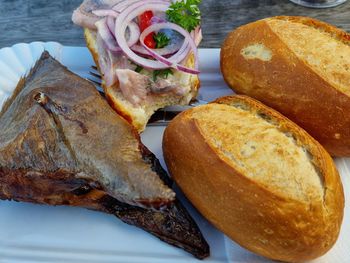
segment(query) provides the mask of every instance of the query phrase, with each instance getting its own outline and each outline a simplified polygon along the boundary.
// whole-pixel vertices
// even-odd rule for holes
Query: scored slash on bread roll
[[[242,246],[258,254],[272,259],[293,262],[313,259],[326,253],[334,244],[337,239],[343,218],[344,200],[343,190],[339,175],[331,157],[319,143],[303,130],[284,116],[255,100],[245,96],[227,96],[219,99],[209,104],[188,110],[178,115],[166,128],[163,140],[164,157],[170,173],[187,197],[200,212],[204,216],[220,230]]]
[[[350,34],[323,22],[307,17],[293,17],[284,16],[264,19],[240,27],[229,34],[222,46],[221,55],[221,69],[225,80],[236,93],[248,95],[277,110],[295,122],[309,133],[317,140],[334,156],[350,156],[350,116],[349,112],[350,104]]]

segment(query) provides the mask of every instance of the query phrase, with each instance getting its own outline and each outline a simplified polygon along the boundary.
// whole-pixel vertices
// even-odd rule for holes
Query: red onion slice
[[[158,60],[158,61],[148,59],[140,56],[131,50],[125,38],[125,32],[128,25],[133,19],[147,10],[151,10],[154,12],[166,12],[170,4],[168,1],[154,0],[141,0],[135,2],[124,9],[122,13],[116,18],[115,34],[116,40],[119,46],[127,57],[138,65],[151,69],[163,69],[172,67],[185,72],[193,74],[198,74],[198,58],[196,46],[193,40],[187,31],[175,24],[169,23],[154,24],[147,28],[141,35],[141,42],[143,46],[152,56]],[[149,48],[144,44],[144,38],[150,33],[157,30],[163,29],[164,28],[168,28],[176,31],[186,37],[180,49],[174,55],[169,58],[165,58],[157,53],[156,51]],[[191,49],[192,49],[195,55],[195,69],[188,68],[179,64],[188,54]]]
[[[107,20],[108,19],[104,18],[96,22],[95,25],[97,29],[98,33],[103,41],[103,42],[107,48],[108,49],[115,52],[121,51],[121,49],[119,48],[117,43],[113,35],[109,29],[107,24]]]
[[[163,48],[155,49],[153,50],[156,51],[159,55],[163,56],[167,56],[171,55],[175,53],[180,49],[182,45],[182,41],[179,41],[175,43],[167,46]],[[148,56],[149,54],[149,53],[142,45],[136,44],[130,47],[136,53]]]
[[[162,18],[157,16],[153,16],[151,19],[151,23],[153,24],[157,23],[161,23],[166,22],[166,20]]]
[[[112,7],[112,9],[120,13],[124,11],[128,6],[134,4],[134,3],[143,2],[148,2],[144,0],[121,0],[121,1]],[[162,2],[171,3],[171,0],[162,0]],[[153,11],[152,8],[151,10]]]
[[[168,22],[162,23],[154,24],[145,29],[140,36],[140,41],[142,45],[149,53],[154,58],[170,67],[172,67],[187,73],[195,74],[199,74],[198,67],[198,60],[196,44],[188,32],[177,24]],[[146,36],[152,32],[161,30],[162,29],[170,29],[178,32],[185,37],[184,43],[182,47],[176,54],[169,58],[166,58],[158,54],[155,49],[150,48],[145,45],[144,41]],[[195,69],[188,68],[184,66],[177,64],[180,62],[187,56],[188,52],[183,52],[186,48],[187,42],[195,55]]]
[[[106,21],[108,28],[112,34],[115,39],[114,33],[115,27],[115,18],[111,17],[112,16],[107,16],[106,19]]]
[[[100,35],[105,45],[110,51],[118,52],[122,51],[121,50],[116,41],[114,33],[115,25],[115,20],[112,16],[107,16],[107,17],[100,20],[95,24],[97,28],[97,31]],[[135,22],[131,21],[128,25],[129,33],[129,37],[127,41],[128,46],[132,46],[134,45],[139,41],[140,31],[139,27]]]
[[[99,17],[103,17],[110,16],[115,18],[120,14],[114,10],[110,9],[96,9],[98,10],[93,10],[92,13],[97,16]]]
[[[141,1],[138,1],[130,5],[120,14],[116,20],[115,35],[118,44],[126,56],[130,59],[137,64],[146,68],[153,69],[164,69],[169,67],[161,62],[144,58],[138,55],[130,49],[125,38],[125,34],[126,28],[129,22],[139,15],[148,10],[165,12],[169,6],[169,2],[166,2],[158,0],[145,0]]]
[[[112,7],[112,10],[116,11],[120,13],[124,11],[128,6],[137,2],[139,2],[142,0],[125,0],[123,1],[122,1]]]
[[[140,29],[138,25],[135,22],[131,21],[128,25],[130,35],[128,40],[127,43],[129,47],[133,46],[139,41],[140,33]]]

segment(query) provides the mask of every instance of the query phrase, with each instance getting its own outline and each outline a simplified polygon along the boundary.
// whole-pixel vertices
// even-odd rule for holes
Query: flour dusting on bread
[[[290,49],[296,54],[298,58],[306,62],[313,70],[333,84],[336,89],[350,96],[350,45],[340,41],[331,34],[327,32],[323,31],[318,28],[314,28],[300,23],[279,19],[270,19],[266,21],[269,26]],[[320,50],[322,50],[322,56],[320,56]],[[286,30],[287,26],[289,30]]]
[[[165,130],[163,141],[163,153],[169,171],[177,184],[197,209],[213,224],[240,245],[256,253],[272,259],[287,262],[301,262],[313,259],[326,253],[334,244],[338,237],[344,209],[344,196],[341,182],[333,160],[321,145],[301,128],[279,113],[259,102],[246,96],[226,96],[206,105],[187,110],[176,117]]]
[[[332,156],[345,157],[350,156],[350,114],[348,114],[350,105],[350,34],[336,27],[321,21],[307,17],[280,16],[263,19],[237,28],[228,35],[222,46],[220,63],[223,76],[228,85],[237,93],[247,95],[278,111],[304,129],[314,138],[323,145]],[[270,60],[264,60],[264,49],[270,49],[272,56]]]
[[[241,54],[244,58],[249,59],[259,59],[263,61],[270,61],[272,57],[272,51],[264,45],[260,43],[255,43],[257,44],[252,44],[247,46],[243,49],[241,50]]]
[[[323,188],[322,181],[310,157],[301,145],[298,145],[293,137],[283,132],[279,127],[277,122],[268,121],[260,117],[257,111],[252,110],[248,111],[232,106],[220,104],[202,106],[194,110],[191,115],[198,123],[204,136],[221,157],[231,162],[234,167],[246,176],[258,182],[271,191],[281,195],[287,195],[299,201],[308,202],[312,199],[317,199],[321,200],[323,197]],[[211,110],[208,115],[206,108]],[[226,117],[230,114],[230,118]]]

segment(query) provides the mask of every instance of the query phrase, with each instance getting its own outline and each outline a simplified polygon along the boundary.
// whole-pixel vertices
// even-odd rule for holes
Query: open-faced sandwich
[[[78,9],[74,11],[72,19],[74,23],[83,27],[88,48],[91,52],[102,77],[102,85],[109,103],[119,114],[136,127],[140,133],[144,129],[150,117],[157,109],[172,105],[186,105],[196,96],[199,88],[197,47],[201,40],[199,0],[176,1],[158,0],[85,0]]]

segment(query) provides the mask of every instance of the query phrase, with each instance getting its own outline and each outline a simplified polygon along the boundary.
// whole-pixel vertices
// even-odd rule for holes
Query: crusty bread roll
[[[340,29],[314,19],[303,17],[284,17],[267,18],[242,26],[229,34],[222,47],[221,54],[221,67],[224,78],[230,87],[238,93],[251,96],[282,113],[303,128],[322,144],[332,156],[350,156],[350,35]]]
[[[102,86],[105,92],[107,100],[112,108],[120,115],[135,127],[140,133],[144,130],[148,121],[155,111],[161,108],[172,105],[188,105],[192,99],[196,98],[200,84],[198,76],[185,73],[176,70],[172,76],[186,91],[184,95],[180,96],[173,93],[156,94],[150,99],[148,104],[136,106],[131,103],[124,97],[117,84],[110,86],[105,85],[104,79],[102,79]],[[100,68],[99,61],[99,56],[101,56],[97,43],[96,31],[85,28],[84,33],[88,49],[89,49],[98,68]],[[194,55],[190,54],[183,63],[188,67],[193,68],[194,64]]]
[[[339,175],[331,157],[320,144],[302,129],[282,115],[257,101],[245,96],[230,96],[219,99],[213,103],[188,110],[177,116],[165,130],[163,142],[164,157],[170,173],[187,197],[202,214],[219,229],[243,247],[268,258],[290,262],[309,260],[321,256],[331,248],[337,239],[343,218],[344,200],[343,190]]]

